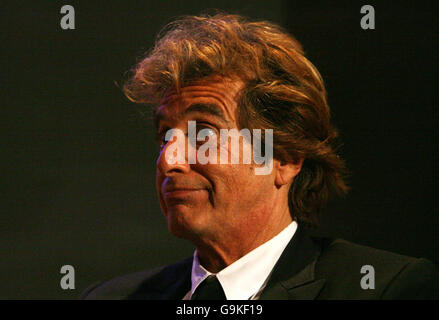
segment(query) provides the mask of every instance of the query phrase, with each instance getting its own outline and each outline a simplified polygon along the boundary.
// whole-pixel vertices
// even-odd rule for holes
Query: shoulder
[[[105,281],[99,281],[90,285],[81,295],[78,299],[89,300],[119,300],[124,299],[134,292],[139,287],[150,279],[161,272],[166,267],[160,267],[149,270],[145,270],[138,272],[121,276]]]
[[[86,289],[82,293],[78,298],[82,300],[116,300],[131,299],[133,295],[137,294],[139,290],[144,291],[147,295],[149,290],[152,292],[157,287],[163,286],[173,278],[180,276],[182,273],[183,269],[187,269],[191,264],[192,258],[189,258],[182,261],[169,265],[141,271],[117,277],[109,280],[97,282],[91,285]]]
[[[321,255],[316,265],[316,272],[319,277],[327,279],[326,288],[326,294],[339,298],[378,299],[412,299],[439,298],[439,272],[437,266],[432,262],[426,259],[406,256],[391,252],[357,244],[341,239],[323,242]]]

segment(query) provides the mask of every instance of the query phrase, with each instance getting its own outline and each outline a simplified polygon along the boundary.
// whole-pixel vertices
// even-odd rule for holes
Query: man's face
[[[238,239],[249,230],[257,230],[266,223],[275,186],[273,173],[266,175],[256,175],[254,171],[256,164],[225,164],[201,163],[188,164],[187,153],[188,148],[198,148],[198,145],[192,145],[186,141],[186,162],[182,164],[169,164],[165,158],[166,149],[176,141],[162,141],[160,153],[157,163],[156,185],[162,210],[168,221],[168,227],[174,235],[192,240],[212,243],[226,239]],[[196,121],[197,130],[208,129],[219,138],[221,129],[238,129],[237,116],[237,98],[244,85],[240,80],[228,80],[217,77],[209,77],[183,88],[179,94],[170,93],[165,96],[157,110],[157,123],[159,138],[163,139],[168,129],[179,129],[188,134],[188,121]],[[218,156],[221,147],[218,142]]]

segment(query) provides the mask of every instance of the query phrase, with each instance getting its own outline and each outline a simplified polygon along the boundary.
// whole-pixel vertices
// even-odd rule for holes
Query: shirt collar
[[[297,223],[293,221],[277,235],[260,246],[256,248],[239,259],[216,274],[217,277],[225,293],[227,300],[247,300],[259,291],[266,281],[285,248],[296,232],[297,227]],[[190,294],[192,295],[197,287],[204,279],[213,274],[204,268],[200,263],[198,257],[197,250],[195,250],[193,259],[191,279],[192,285]]]

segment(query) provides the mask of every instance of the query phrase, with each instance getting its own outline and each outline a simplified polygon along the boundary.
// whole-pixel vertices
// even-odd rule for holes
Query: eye
[[[162,150],[165,145],[166,145],[168,141],[165,139],[166,135],[166,132],[169,130],[166,128],[161,130],[157,133],[157,140],[159,144],[159,149]]]
[[[206,142],[212,142],[212,137],[216,136],[217,135],[217,131],[213,128],[202,124],[198,125],[197,126],[197,144],[200,145],[205,143]]]
[[[209,137],[215,135],[216,135],[216,131],[212,128],[208,127],[200,127],[202,128],[197,128],[197,137],[199,133],[201,137]]]
[[[166,144],[167,142],[164,138],[164,136],[162,136],[159,140],[159,149],[162,150]]]

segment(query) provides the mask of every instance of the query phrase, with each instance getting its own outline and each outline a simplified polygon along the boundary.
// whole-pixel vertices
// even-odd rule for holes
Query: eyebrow
[[[216,117],[220,120],[226,123],[230,123],[229,122],[225,117],[221,109],[219,108],[214,104],[195,103],[190,106],[184,111],[182,115],[184,116],[188,115],[192,113],[202,113],[211,115]],[[155,116],[154,117],[154,122],[156,126],[157,129],[159,124],[164,118],[165,118],[164,113],[160,112],[156,112]]]

